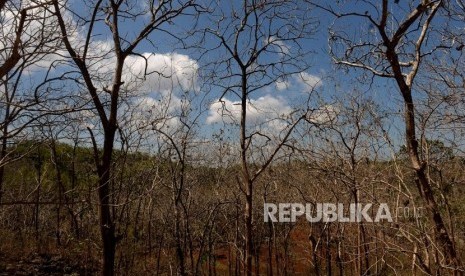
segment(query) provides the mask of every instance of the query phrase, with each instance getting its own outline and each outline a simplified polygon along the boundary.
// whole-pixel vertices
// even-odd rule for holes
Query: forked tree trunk
[[[419,192],[426,204],[427,209],[432,218],[435,228],[436,239],[444,250],[444,252],[448,265],[452,264],[457,267],[460,266],[460,261],[458,258],[452,239],[451,239],[441,214],[429,180],[425,173],[426,163],[420,161],[420,157],[418,151],[418,143],[416,138],[414,105],[410,87],[406,85],[403,77],[400,79],[396,78],[403,96],[405,105],[404,115],[405,125],[406,141],[408,153],[413,168],[420,184],[421,190]]]
[[[393,75],[396,81],[403,98],[404,104],[404,120],[405,126],[406,144],[411,163],[420,184],[421,189],[419,192],[424,201],[435,226],[435,239],[443,249],[447,264],[459,267],[461,263],[456,252],[453,241],[450,236],[440,213],[439,208],[432,189],[430,181],[426,175],[425,171],[427,164],[421,160],[418,150],[418,142],[416,137],[415,108],[412,95],[412,85],[421,61],[421,47],[424,41],[426,33],[430,23],[440,6],[441,2],[438,2],[428,10],[429,3],[422,3],[408,20],[399,28],[391,41],[384,32],[382,34],[386,51],[386,57],[392,68]],[[405,76],[400,65],[399,56],[397,52],[397,46],[404,33],[422,14],[429,14],[422,28],[422,32],[416,43],[416,57],[413,62],[412,69],[409,74]],[[383,18],[387,18],[387,2],[383,1]]]

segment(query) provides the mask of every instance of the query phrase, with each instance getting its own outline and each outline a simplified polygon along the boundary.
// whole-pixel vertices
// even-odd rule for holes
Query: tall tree
[[[379,77],[394,79],[402,97],[404,105],[403,117],[405,125],[405,141],[412,168],[417,178],[419,191],[424,201],[435,226],[436,239],[440,246],[446,258],[445,266],[459,267],[461,262],[442,215],[429,178],[425,172],[428,162],[420,155],[415,113],[414,84],[422,63],[426,57],[440,47],[440,41],[435,45],[426,45],[431,32],[433,22],[446,2],[441,0],[431,1],[425,0],[410,2],[404,2],[384,0],[378,4],[372,4],[365,0],[363,5],[357,9],[317,3],[314,4],[336,16],[336,22],[330,32],[330,52],[335,63],[344,66],[363,69]],[[347,26],[355,25],[351,31],[347,33]],[[364,24],[364,30],[359,29],[360,24]],[[349,1],[343,4],[355,4]],[[344,25],[344,31],[340,27]]]
[[[282,122],[285,127],[273,138],[269,131],[252,127],[248,116],[251,109],[258,109],[258,112],[264,112],[252,104],[253,94],[267,87],[271,87],[277,83],[283,83],[292,76],[304,72],[309,66],[306,59],[310,51],[301,46],[305,39],[309,39],[314,31],[317,23],[310,13],[310,9],[300,1],[271,1],[244,0],[226,3],[213,0],[208,26],[201,28],[203,38],[207,43],[206,50],[209,54],[206,67],[207,75],[221,91],[218,104],[213,104],[229,116],[236,117],[234,122],[238,128],[238,146],[241,170],[238,182],[245,198],[244,215],[245,228],[244,241],[244,268],[247,275],[253,274],[253,207],[254,185],[257,179],[267,168],[288,140],[297,124],[306,117],[306,109],[294,113],[285,118],[278,114],[269,120]],[[226,97],[236,97],[232,104]],[[256,159],[254,155],[261,155],[262,159]],[[260,145],[265,140],[266,146]],[[236,111],[235,106],[241,107]],[[270,140],[273,146],[269,147]],[[257,150],[262,152],[257,154]]]
[[[90,130],[94,152],[95,163],[99,179],[97,188],[99,200],[100,222],[100,228],[103,245],[103,275],[114,275],[115,250],[118,238],[115,229],[114,208],[112,204],[112,160],[116,133],[118,129],[118,111],[121,94],[124,87],[125,61],[128,57],[133,55],[141,57],[136,51],[137,47],[153,33],[158,30],[164,32],[164,27],[196,5],[193,0],[181,1],[143,1],[145,2],[125,0],[101,0],[86,2],[88,9],[84,14],[80,14],[81,6],[75,6],[71,3],[53,0],[54,9],[64,44],[74,67],[78,70],[83,85],[89,94],[103,129],[102,147],[98,146],[100,139]],[[96,53],[94,47],[106,43],[98,40],[97,32],[101,32],[105,27],[111,37],[110,47]],[[104,77],[96,72],[96,66],[113,68],[105,72],[107,80],[109,75],[112,80],[106,86]],[[129,21],[136,27],[128,29],[121,23]],[[69,22],[70,18],[76,22]],[[79,34],[84,30],[84,35]]]

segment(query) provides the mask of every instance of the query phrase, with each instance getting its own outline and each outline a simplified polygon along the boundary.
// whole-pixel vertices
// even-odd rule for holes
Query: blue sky
[[[365,93],[366,97],[372,99],[384,108],[396,113],[402,109],[401,99],[397,88],[393,80],[377,78],[371,84],[371,77],[368,73],[363,82],[359,81],[364,72],[360,70],[341,70],[336,68],[328,54],[328,28],[335,18],[327,12],[319,9],[312,9],[311,15],[319,19],[319,26],[314,34],[308,39],[302,40],[302,48],[313,51],[305,59],[311,66],[301,75],[288,76],[287,82],[275,83],[257,91],[250,95],[250,102],[262,109],[270,108],[287,111],[291,108],[301,106],[307,96],[306,92],[308,88],[305,84],[313,81],[316,90],[315,97],[311,99],[311,106],[315,108],[319,105],[332,104],[339,96],[349,94],[356,90]],[[199,36],[188,36],[187,33],[195,26],[205,27],[209,25],[212,15],[204,14],[196,26],[192,16],[186,16],[176,19],[174,24],[166,24],[162,26],[163,31],[156,31],[149,37],[151,41],[143,41],[136,50],[140,54],[152,55],[149,61],[162,60],[168,57],[173,61],[188,64],[196,63],[201,71],[209,59],[216,56],[221,58],[224,52],[218,51],[212,51],[204,55],[202,59],[198,59],[203,51],[198,48],[183,49],[178,41],[166,33],[175,33],[182,37],[187,46],[195,46]],[[200,96],[194,97],[194,103],[214,103],[223,92],[216,86],[203,86],[200,79],[194,90]],[[350,37],[357,39],[370,28],[369,24],[364,26],[358,19],[348,18],[343,26]],[[217,126],[212,126],[215,121],[214,115],[211,110],[203,113],[199,121],[201,125],[201,133],[208,135],[220,128],[217,120]],[[130,41],[134,35],[134,30],[139,30],[148,17],[140,17],[141,20],[120,22],[121,33],[127,36]],[[110,42],[111,36],[106,25],[101,20],[96,26],[93,33],[95,40],[105,43]],[[158,91],[156,81],[161,79],[151,79],[142,87],[149,92],[147,96],[155,101],[164,94]],[[366,11],[375,15],[374,9],[364,2],[356,2],[357,4],[347,5],[342,9],[347,10]],[[407,10],[407,2],[402,2],[398,5],[392,5],[391,10],[402,18]],[[72,6],[84,16],[89,16],[89,12],[81,6],[87,2],[73,1]],[[238,98],[230,93],[224,96],[233,110]],[[397,116],[392,116],[394,124],[402,133],[402,123]],[[208,36],[204,48],[212,48],[217,44]],[[111,69],[111,58],[107,64],[96,64],[107,71]],[[186,75],[190,76],[189,70],[185,70],[176,76],[182,78]],[[173,100],[173,106],[180,103],[180,97]],[[152,64],[152,69],[165,70],[157,65]],[[252,119],[258,109],[251,109]],[[85,32],[85,28],[79,31],[81,37]],[[265,59],[271,59],[276,58],[269,55]],[[224,10],[229,11],[229,7],[225,5]],[[182,93],[179,85],[177,93]],[[212,106],[204,105],[204,109]],[[238,4],[234,1],[229,3]],[[316,85],[315,80],[319,80]]]
[[[310,14],[320,21],[315,33],[308,39],[302,40],[302,48],[313,52],[305,57],[311,66],[304,72],[307,76],[321,79],[315,87],[317,97],[312,98],[311,106],[316,107],[324,102],[332,103],[334,99],[342,94],[349,93],[353,90],[369,90],[368,86],[360,85],[357,80],[360,71],[351,70],[346,73],[336,70],[328,53],[328,27],[333,18],[325,11],[315,9]],[[176,39],[167,34],[171,32],[180,33],[179,36],[185,37],[194,19],[188,15],[175,20],[175,24],[166,24],[162,26],[163,31],[155,31],[150,37],[151,42],[145,41],[141,43],[137,49],[138,53],[169,54],[174,52],[188,56],[197,61],[202,71],[205,61],[224,52],[214,51],[205,55],[203,59],[198,60],[200,49],[196,48],[183,49]],[[269,100],[274,103],[276,108],[287,111],[291,107],[301,106],[302,100],[306,100],[305,85],[302,85],[301,76],[288,77],[288,84],[281,88],[274,84],[259,90],[250,95],[250,101],[260,107],[266,107]],[[367,95],[388,105],[398,106],[392,99],[394,87],[387,82],[376,80]],[[200,121],[204,123],[201,132],[208,135],[222,127],[221,123],[217,119],[215,127],[211,117],[212,111],[203,113]],[[129,37],[133,37],[133,31],[141,28],[143,22],[139,21],[120,22],[120,29],[123,34],[127,33]],[[102,23],[96,25],[94,33],[99,40],[111,39],[107,26]],[[216,101],[223,92],[217,87],[211,86],[206,89],[208,92],[207,101]],[[203,15],[198,23],[199,26],[204,27],[212,23],[208,21],[211,16]],[[204,48],[214,48],[218,43],[208,36]],[[225,99],[230,101],[230,107],[234,107],[234,103],[239,99],[233,95],[225,94]],[[183,40],[188,45],[195,45],[198,37],[187,37]],[[156,93],[151,93],[151,97],[156,98]],[[276,105],[276,100],[281,101],[281,105]],[[224,10],[228,11],[230,7],[226,5]],[[82,14],[88,14],[84,10]],[[207,91],[199,91],[204,94]],[[203,86],[199,89],[207,88]]]

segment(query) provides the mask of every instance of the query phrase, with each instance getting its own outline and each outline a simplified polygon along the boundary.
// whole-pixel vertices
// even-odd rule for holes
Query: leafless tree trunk
[[[309,37],[314,30],[316,22],[310,17],[305,9],[299,5],[299,1],[272,2],[243,0],[232,5],[233,13],[216,5],[211,16],[212,25],[202,29],[203,37],[211,37],[220,44],[215,50],[218,54],[219,60],[211,62],[207,65],[212,71],[212,80],[215,86],[219,86],[223,93],[218,102],[224,102],[222,97],[227,97],[230,93],[237,96],[240,108],[237,120],[239,144],[240,176],[240,189],[244,195],[245,200],[244,213],[244,254],[243,261],[246,275],[253,275],[254,230],[253,213],[254,184],[259,176],[265,171],[283,146],[287,141],[298,122],[306,117],[306,109],[298,115],[290,122],[286,122],[288,127],[282,131],[280,139],[258,166],[251,165],[251,157],[253,153],[251,147],[256,141],[256,137],[263,137],[269,141],[273,140],[267,133],[258,131],[250,133],[248,115],[251,97],[254,92],[292,75],[305,71],[308,67],[303,58],[307,54],[298,42]],[[276,58],[282,56],[276,61],[263,62],[262,58]],[[228,68],[223,72],[215,71],[216,66],[222,69],[222,65]],[[282,32],[281,25],[289,29],[286,33]],[[286,17],[293,10],[293,17]],[[271,18],[280,18],[275,23]]]
[[[357,48],[358,41],[346,40],[343,34],[331,31],[331,49],[335,49],[335,45],[341,46],[346,50],[344,54],[332,51],[333,57],[336,63],[346,66],[364,69],[378,76],[394,79],[401,94],[404,102],[405,139],[409,158],[419,184],[419,192],[425,203],[435,227],[436,238],[446,257],[446,265],[452,265],[456,268],[460,267],[461,263],[441,213],[429,179],[425,173],[427,163],[421,158],[418,148],[419,144],[417,138],[415,116],[415,103],[412,95],[413,85],[425,55],[423,50],[425,41],[430,33],[431,23],[445,2],[440,0],[436,1],[420,1],[416,7],[410,5],[411,10],[406,13],[403,19],[398,18],[390,12],[391,1],[383,0],[380,7],[373,5],[373,9],[363,14],[356,11],[349,13],[339,13],[331,7],[316,4],[321,8],[332,13],[338,18],[355,17],[365,20],[371,26],[369,31],[373,31],[380,35],[379,40],[367,38],[364,46]],[[414,40],[410,35],[411,30],[416,28]],[[428,51],[434,51],[436,46],[430,46]],[[412,43],[410,47],[404,46],[408,43]]]
[[[140,30],[134,33],[132,41],[127,41],[127,37],[121,34],[119,24],[123,17],[133,18],[140,21],[142,16],[131,11],[131,5],[122,1],[111,0],[107,1],[100,0],[95,2],[91,10],[91,17],[84,21],[87,31],[83,48],[77,48],[71,41],[68,26],[61,11],[69,7],[63,7],[59,1],[54,0],[53,4],[55,13],[64,44],[73,64],[77,67],[84,81],[86,89],[90,95],[98,114],[103,131],[103,147],[99,150],[95,136],[91,132],[95,163],[99,179],[97,188],[99,200],[100,216],[100,228],[103,245],[103,275],[114,275],[115,250],[118,238],[116,234],[116,220],[112,205],[112,167],[115,138],[118,127],[118,110],[121,90],[123,85],[124,63],[127,57],[135,54],[136,47],[152,33],[165,23],[170,22],[178,16],[183,14],[187,9],[195,5],[193,1],[183,1],[174,5],[168,2],[163,2],[156,6],[152,1],[148,1],[147,5],[149,20],[144,22]],[[97,20],[104,20],[109,29],[112,39],[112,48],[114,60],[112,76],[113,80],[109,87],[97,88],[89,65],[92,60],[91,52],[94,27]],[[101,92],[109,94],[108,97],[102,96]]]

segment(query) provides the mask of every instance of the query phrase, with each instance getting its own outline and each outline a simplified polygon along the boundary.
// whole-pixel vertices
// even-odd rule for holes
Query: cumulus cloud
[[[135,126],[139,129],[143,128],[156,129],[160,129],[166,132],[175,132],[180,125],[180,119],[181,110],[186,108],[187,102],[183,101],[180,94],[186,91],[197,92],[197,79],[198,63],[186,55],[175,53],[160,54],[150,53],[144,53],[139,56],[131,56],[126,59],[123,78],[125,84],[125,88],[133,94],[134,98],[125,108],[120,119],[122,124]],[[124,116],[128,113],[132,115],[129,118]]]
[[[268,43],[275,46],[277,52],[282,56],[284,55],[288,55],[290,52],[290,46],[286,44],[286,43],[275,36],[270,36],[268,40]]]
[[[27,15],[23,30],[21,34],[21,54],[25,56],[29,54],[35,54],[40,53],[36,59],[24,69],[24,73],[31,74],[48,69],[51,65],[61,61],[62,64],[70,61],[68,53],[61,42],[61,33],[58,27],[57,18],[54,16],[50,1],[42,0],[27,0],[20,1],[20,5],[11,4],[4,7],[1,12],[2,22],[2,31],[0,31],[0,47],[8,50],[0,52],[0,61],[3,61],[10,53],[15,37],[21,15],[21,10],[26,9]],[[104,75],[110,71],[115,60],[111,52],[112,44],[111,40],[91,40],[89,45],[87,54],[88,66],[93,73]],[[62,7],[61,12],[67,28],[67,37],[73,47],[79,55],[83,54],[84,46],[86,39],[85,35],[87,31],[76,22],[68,9],[62,8],[69,3],[62,0],[58,0],[59,4]],[[52,67],[52,70],[62,74],[63,71]],[[100,80],[102,76],[97,76],[94,78]]]
[[[301,72],[293,75],[285,79],[279,79],[274,83],[275,87],[278,91],[283,91],[289,89],[293,89],[297,91],[306,93],[310,92],[319,87],[323,86],[323,80],[318,76],[305,72]]]
[[[289,88],[291,85],[291,83],[289,81],[285,80],[279,80],[275,82],[276,89],[279,91],[282,91]]]
[[[199,67],[197,62],[186,55],[175,53],[160,54],[144,53],[140,56],[132,56],[128,57],[125,63],[125,74],[123,78],[126,84],[135,84],[139,85],[138,89],[142,92],[151,92],[170,91],[178,89],[183,90],[193,90],[197,89],[196,85],[197,81],[197,72]]]
[[[305,72],[301,72],[301,73],[294,75],[297,80],[302,86],[305,92],[311,91],[316,88],[320,87],[323,83],[321,78],[317,76],[309,74],[310,73]]]
[[[59,35],[56,31],[56,24],[54,24],[56,20],[51,11],[46,6],[51,4],[44,1],[32,1],[26,0],[19,3],[7,3],[1,10],[2,29],[0,32],[0,46],[3,50],[0,53],[0,62],[3,62],[11,54],[19,25],[22,9],[26,10],[27,15],[25,18],[23,29],[20,35],[21,41],[21,45],[20,54],[24,56],[37,52],[42,53],[58,51],[56,47],[58,43]],[[24,73],[28,73],[34,68],[51,65],[43,55],[31,65],[24,70]]]
[[[23,42],[22,46],[25,53],[33,53],[44,39],[56,42],[47,44],[51,49],[45,48],[43,52],[48,52],[45,56],[27,68],[26,73],[32,73],[47,68],[56,61],[69,61],[67,50],[62,47],[58,48],[58,42],[61,34],[57,27],[56,17],[51,13],[50,8],[46,8],[48,2],[44,0],[31,1],[27,0],[21,2],[21,7],[9,7],[1,10],[2,26],[0,46],[5,49],[10,49],[15,38],[15,33],[22,8],[34,8],[28,10],[28,18],[21,36]],[[133,89],[137,85],[147,90],[156,91],[178,88],[187,89],[192,87],[196,79],[196,73],[198,69],[197,63],[185,55],[174,53],[161,54],[157,53],[144,53],[139,56],[130,56],[126,58],[123,80],[126,84],[131,84]],[[116,62],[112,38],[91,39],[87,52],[87,65],[98,88],[109,86],[113,79],[113,73]],[[71,44],[78,54],[82,55],[85,48],[87,30],[82,27],[75,21],[74,16],[66,9],[62,8],[61,12],[64,20],[67,25],[68,38]],[[8,51],[1,51],[0,60],[4,60],[8,55]],[[64,6],[66,3],[60,0],[60,4]],[[56,70],[57,74],[63,70]],[[149,75],[143,76],[146,71]],[[42,33],[46,36],[41,37]]]
[[[340,110],[337,106],[331,105],[325,105],[320,107],[310,114],[307,116],[308,121],[318,124],[327,124],[333,122],[337,117],[340,111]]]
[[[289,115],[292,111],[292,109],[284,99],[280,97],[274,97],[270,95],[265,96],[255,99],[251,99],[247,104],[247,114],[248,122],[253,125],[261,124],[273,119],[280,118]],[[222,101],[216,101],[210,105],[208,116],[206,120],[207,124],[211,124],[224,121],[228,123],[237,122],[240,120],[241,105],[239,101],[232,101],[224,98]],[[270,126],[275,124],[271,123]]]
[[[174,129],[180,126],[179,115],[184,104],[181,95],[184,91],[198,91],[197,80],[198,63],[186,55],[175,53],[153,53],[145,52],[139,55],[128,56],[125,61],[122,79],[124,83],[122,87],[121,100],[118,113],[118,123],[126,129],[137,130],[144,128]],[[69,67],[74,66],[67,51],[60,42],[61,33],[57,26],[56,17],[52,15],[53,8],[38,7],[28,11],[28,20],[22,35],[23,46],[26,53],[35,51],[41,42],[39,34],[45,34],[44,38],[54,42],[47,46],[43,52],[47,54],[28,67],[25,72],[32,74],[43,72],[53,64],[57,65],[50,72],[50,78],[74,70]],[[116,60],[113,42],[110,36],[96,35],[91,38],[87,53],[86,62],[93,81],[102,98],[102,102],[107,102],[108,93],[102,92],[103,88],[109,88],[113,81]],[[0,33],[0,45],[6,51],[0,51],[0,61],[8,57],[8,52],[14,40],[20,9],[27,7],[33,3],[46,2],[46,0],[21,1],[21,7],[14,8],[12,4],[1,11],[3,29]],[[85,48],[87,29],[76,22],[76,16],[70,13],[68,9],[63,8],[68,2],[59,0],[64,21],[67,25],[68,39],[78,55],[82,56]],[[85,111],[74,114],[80,122],[81,127],[97,128],[99,124],[97,113],[90,111]],[[84,91],[81,97],[90,99],[90,95]]]

